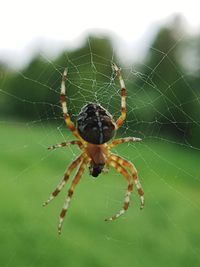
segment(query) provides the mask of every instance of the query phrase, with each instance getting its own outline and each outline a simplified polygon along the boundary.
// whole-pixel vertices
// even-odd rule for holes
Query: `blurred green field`
[[[145,140],[140,144],[130,145],[124,144],[119,146],[115,151],[134,162],[138,170],[145,193],[146,204],[144,210],[140,211],[138,197],[134,191],[130,208],[127,214],[114,222],[104,222],[104,218],[113,214],[121,207],[125,192],[126,184],[122,177],[111,169],[108,173],[99,176],[96,180],[91,178],[86,171],[81,182],[77,188],[64,224],[62,235],[58,237],[57,230],[58,216],[63,204],[67,188],[47,207],[43,209],[42,204],[47,198],[62,177],[65,168],[78,152],[77,148],[60,149],[50,152],[45,148],[49,145],[63,141],[61,134],[52,126],[39,127],[17,123],[4,123],[0,124],[0,163],[1,177],[0,181],[1,195],[0,208],[1,212],[0,225],[0,266],[91,266],[95,267],[122,266],[148,267],[153,266],[195,267],[200,266],[200,237],[199,233],[200,205],[199,189],[200,181],[200,175],[199,152],[177,144],[175,145],[159,140]]]

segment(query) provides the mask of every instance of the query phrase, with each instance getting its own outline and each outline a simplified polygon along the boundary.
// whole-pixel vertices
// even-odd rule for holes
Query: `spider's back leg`
[[[121,114],[119,118],[117,119],[116,124],[116,129],[117,129],[122,125],[124,120],[125,120],[126,116],[126,89],[124,81],[122,77],[121,70],[114,62],[112,65],[112,66],[114,70],[115,71],[120,83],[121,91]]]
[[[79,140],[83,141],[83,140],[77,131],[75,125],[74,127],[74,123],[71,120],[70,115],[69,117],[67,106],[66,93],[66,88],[65,83],[67,79],[67,69],[65,69],[62,76],[61,87],[60,100],[62,107],[64,117],[66,124],[69,129]]]

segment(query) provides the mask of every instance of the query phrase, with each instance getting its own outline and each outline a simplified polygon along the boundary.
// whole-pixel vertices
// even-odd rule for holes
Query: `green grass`
[[[144,141],[140,144],[130,145],[124,144],[119,146],[115,151],[136,164],[145,193],[145,207],[143,211],[139,211],[139,201],[135,191],[132,197],[131,205],[127,214],[114,222],[104,222],[104,218],[113,214],[121,207],[125,192],[126,184],[122,177],[111,169],[109,173],[103,174],[96,179],[92,179],[87,170],[75,193],[68,213],[65,220],[62,235],[58,237],[57,230],[58,216],[64,201],[67,188],[47,207],[43,209],[42,205],[61,178],[66,167],[79,151],[75,148],[61,149],[52,152],[45,150],[48,145],[63,141],[62,136],[53,125],[39,128],[33,125],[11,124],[0,125],[0,163],[1,177],[0,182],[1,194],[0,209],[1,213],[0,222],[0,266],[91,266],[95,267],[122,266],[149,267],[153,266],[192,267],[200,266],[200,237],[199,233],[200,205],[199,191],[200,177],[199,152],[179,145],[171,145],[167,142],[155,141]]]

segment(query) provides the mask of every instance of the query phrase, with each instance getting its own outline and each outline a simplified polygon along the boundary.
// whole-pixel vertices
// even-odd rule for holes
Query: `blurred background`
[[[123,3],[114,1],[50,1],[18,1],[1,2],[0,83],[0,169],[1,202],[0,235],[2,241],[0,247],[0,266],[138,266],[199,266],[200,262],[199,212],[200,202],[199,192],[200,180],[200,88],[200,23],[197,0],[186,3],[177,0],[164,3],[157,1],[124,1]],[[48,146],[74,139],[64,123],[59,101],[60,84],[64,67],[68,68],[67,92],[69,112],[74,122],[78,113],[83,105],[89,102],[96,102],[102,105],[117,119],[120,113],[120,86],[111,67],[112,61],[122,68],[124,80],[127,88],[127,119],[118,132],[117,137],[135,136],[143,138],[142,143],[122,144],[113,150],[136,165],[145,194],[146,205],[143,211],[139,211],[139,200],[134,190],[129,211],[113,223],[104,223],[104,218],[112,215],[121,208],[126,187],[126,183],[120,175],[111,169],[94,180],[86,170],[73,198],[70,208],[65,220],[62,235],[58,237],[57,230],[58,217],[66,196],[67,186],[46,209],[41,206],[61,179],[67,166],[80,152],[77,148],[69,147],[51,151],[46,150]]]

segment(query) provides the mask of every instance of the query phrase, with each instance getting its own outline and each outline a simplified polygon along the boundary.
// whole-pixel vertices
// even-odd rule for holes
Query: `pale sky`
[[[180,13],[185,17],[192,30],[196,30],[200,29],[200,19],[199,10],[200,2],[197,0],[183,1],[185,0],[169,0],[165,1],[159,0],[125,0],[121,1],[113,0],[101,0],[97,1],[93,0],[21,0],[0,0],[0,23],[1,27],[0,36],[0,60],[4,60],[15,65],[20,65],[28,61],[32,55],[38,48],[39,43],[42,45],[41,49],[46,51],[46,55],[55,54],[60,48],[78,46],[87,34],[91,32],[98,33],[106,32],[116,37],[116,48],[120,51],[127,50],[134,47],[136,55],[144,43],[148,45],[148,41],[159,26],[165,24],[174,13]]]

